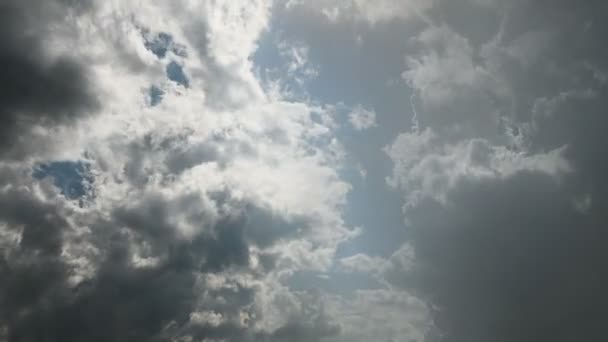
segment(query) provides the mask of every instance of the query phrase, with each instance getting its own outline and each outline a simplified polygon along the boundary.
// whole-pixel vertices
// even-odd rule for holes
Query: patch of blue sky
[[[278,36],[269,31],[261,37],[258,43],[259,47],[255,52],[252,57],[254,64],[261,72],[262,81],[267,81],[268,79],[270,70],[276,70],[287,63],[284,57],[280,53],[277,42]]]
[[[90,165],[83,161],[57,161],[37,165],[32,172],[32,177],[41,180],[50,176],[53,180],[53,184],[59,189],[61,194],[67,198],[72,200],[81,199],[86,196],[89,192],[90,185],[93,183],[94,179],[90,172]]]
[[[150,103],[151,106],[155,106],[161,103],[164,95],[164,91],[157,86],[156,85],[152,85],[148,90],[148,94]]]
[[[259,47],[254,54],[252,58],[257,70],[263,85],[267,87],[274,86],[274,82],[280,81],[280,85],[286,99],[292,100],[303,99],[307,98],[309,91],[307,85],[309,79],[304,70],[290,70],[289,65],[290,62],[289,57],[282,53],[279,47],[280,37],[277,33],[270,32],[263,35],[259,42]]]
[[[181,65],[174,61],[171,61],[166,67],[166,74],[169,80],[173,81],[185,87],[189,87],[189,80],[185,74]]]
[[[161,32],[156,35],[148,39],[144,33],[144,46],[150,51],[155,54],[158,58],[162,58],[166,57],[167,53],[170,51],[176,55],[182,57],[186,57],[187,54],[184,46],[180,44],[175,43],[173,37],[169,33]]]

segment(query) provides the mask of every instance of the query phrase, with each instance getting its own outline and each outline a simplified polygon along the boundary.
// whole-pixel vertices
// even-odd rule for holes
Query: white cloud
[[[423,15],[425,11],[432,7],[435,1],[433,0],[426,1],[418,0],[381,0],[377,1],[361,0],[335,1],[337,0],[317,0],[311,1],[291,0],[287,2],[287,7],[294,6],[309,6],[313,9],[318,10],[326,16],[330,21],[349,20],[363,21],[372,25],[393,20],[406,20]]]
[[[265,93],[253,70],[251,59],[261,34],[268,26],[271,3],[267,1],[234,2],[230,1],[155,1],[146,3],[145,9],[132,2],[111,1],[97,3],[97,10],[76,18],[50,41],[57,54],[68,53],[87,63],[102,106],[98,115],[73,124],[68,133],[73,140],[68,144],[65,135],[55,137],[55,152],[46,156],[48,160],[86,158],[93,167],[95,197],[69,218],[86,227],[115,219],[117,208],[128,213],[143,210],[150,215],[157,204],[145,204],[149,198],[157,198],[166,212],[166,225],[172,227],[177,240],[186,243],[201,234],[206,234],[224,215],[233,215],[233,203],[250,203],[288,222],[303,222],[292,235],[279,231],[280,235],[290,236],[267,247],[256,246],[247,251],[257,261],[264,252],[276,257],[276,268],[262,272],[264,266],[259,261],[237,272],[239,279],[249,279],[247,287],[281,289],[276,275],[296,269],[328,270],[338,244],[357,234],[343,222],[342,211],[350,185],[341,179],[338,170],[343,160],[343,152],[332,127],[316,121],[313,117],[328,115],[324,107]],[[62,257],[71,268],[73,285],[95,277],[98,266],[107,256],[97,230],[87,228],[67,236]],[[169,247],[156,246],[134,232],[126,235],[132,268],[153,269],[169,257]],[[186,50],[184,55],[169,53],[161,59],[145,49],[141,27],[157,32],[166,32]],[[290,70],[311,78],[315,71],[307,65],[307,48],[299,45],[285,45],[283,50],[291,59]],[[198,309],[190,314],[190,324],[207,324],[214,327],[234,319],[229,312],[212,312]],[[188,88],[167,80],[165,69],[170,60],[179,62],[190,81]],[[256,329],[275,329],[285,322],[270,315],[255,319]],[[149,104],[147,90],[154,84],[163,91],[162,101],[152,108]],[[18,237],[2,228],[1,243]],[[229,194],[228,205],[214,198],[219,193]],[[269,307],[257,308],[265,312],[276,310],[274,300],[268,300]],[[260,301],[265,292],[254,291]],[[70,46],[80,46],[77,52]]]
[[[407,69],[402,75],[411,87],[418,91],[425,104],[438,106],[447,103],[455,98],[462,87],[473,88],[478,91],[492,83],[492,78],[484,68],[475,64],[473,60],[473,48],[466,39],[445,26],[431,27],[424,31],[417,37],[418,41],[431,50],[419,57],[406,57]]]
[[[475,179],[504,178],[523,170],[542,172],[557,177],[571,171],[571,167],[563,155],[564,148],[560,148],[544,153],[531,154],[524,151],[515,151],[500,145],[493,145],[485,139],[470,139],[455,143],[445,142],[430,129],[426,129],[422,132],[404,133],[400,134],[393,144],[384,149],[394,163],[393,175],[386,180],[393,187],[403,190],[409,201],[415,202],[421,198],[428,197],[444,202],[447,194],[458,182],[464,179]]]
[[[345,296],[329,296],[325,299],[327,304],[326,309],[330,315],[337,318],[344,332],[339,336],[327,341],[345,341],[412,341],[421,342],[425,341],[425,337],[433,328],[429,316],[429,312],[425,303],[419,299],[404,291],[379,290],[358,290],[354,294]]]
[[[385,289],[400,290],[413,288],[414,284],[411,280],[415,278],[415,252],[413,248],[409,243],[405,242],[402,246],[392,253],[388,258],[374,257],[361,253],[340,259],[337,265],[339,271],[341,272],[365,275],[375,278]]]
[[[349,115],[349,121],[354,128],[359,131],[365,130],[373,127],[377,126],[376,121],[376,114],[374,110],[367,109],[360,105],[355,106]]]
[[[385,262],[385,259],[378,257],[372,257],[365,254],[360,253],[349,257],[343,258],[339,260],[339,264],[340,270],[347,272],[353,273],[372,274],[376,273],[382,266]]]

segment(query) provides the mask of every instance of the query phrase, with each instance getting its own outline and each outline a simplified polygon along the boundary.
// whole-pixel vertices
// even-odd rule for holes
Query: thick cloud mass
[[[324,314],[319,295],[288,289],[282,279],[298,270],[327,271],[338,244],[357,233],[343,223],[340,209],[349,186],[338,177],[337,168],[341,161],[341,147],[334,138],[325,107],[302,101],[285,101],[282,95],[264,93],[249,59],[268,20],[270,4],[264,1],[236,3],[156,1],[142,9],[128,2],[12,1],[0,4],[0,62],[5,70],[0,77],[0,146],[0,341],[315,341],[339,334],[340,326]],[[326,123],[315,122],[313,114]]]
[[[605,49],[599,38],[607,32],[601,16],[607,12],[604,2],[580,3],[565,1],[555,3],[519,1],[506,6],[460,4],[474,8],[481,6],[502,16],[502,22],[493,28],[494,36],[483,38],[471,33],[471,19],[449,8],[443,10],[443,23],[418,37],[429,51],[412,60],[404,76],[419,94],[418,122],[424,131],[402,134],[387,151],[397,164],[390,183],[406,192],[405,216],[411,229],[416,264],[400,284],[421,293],[433,307],[435,323],[443,341],[600,341],[606,338],[603,327],[606,317],[608,271],[604,266],[607,257],[606,205],[605,100]]]
[[[450,205],[446,208],[431,201],[418,204],[414,212],[433,212],[433,216],[412,213],[410,217],[415,228],[414,238],[418,260],[422,263],[419,287],[429,294],[431,301],[437,305],[436,324],[446,334],[445,341],[545,341],[602,340],[604,335],[602,326],[607,313],[605,308],[608,298],[603,290],[608,280],[608,275],[604,269],[606,233],[604,227],[576,209],[561,188],[542,174],[522,173],[502,181],[463,182],[449,194]]]

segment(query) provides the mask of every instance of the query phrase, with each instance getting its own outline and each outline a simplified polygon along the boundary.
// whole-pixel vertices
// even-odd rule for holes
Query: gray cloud
[[[471,93],[459,93],[463,88],[452,79],[438,78],[426,83],[451,95],[440,99],[441,111],[425,105],[420,110],[427,120],[421,122],[426,133],[400,137],[392,148],[398,186],[410,193],[428,187],[428,193],[413,200],[409,197],[404,209],[415,252],[414,267],[402,270],[400,284],[421,294],[432,306],[440,341],[458,342],[495,341],[543,341],[604,340],[603,321],[606,315],[608,273],[602,265],[608,256],[605,251],[606,172],[605,144],[605,87],[598,71],[605,68],[605,50],[600,38],[607,31],[599,13],[606,13],[606,4],[599,2],[579,3],[564,1],[558,3],[519,1],[504,7],[485,4],[483,10],[497,13],[503,22],[486,23],[488,35],[482,36],[474,21],[463,9],[444,8],[443,17],[435,17],[441,27],[467,42],[471,52],[465,60],[479,63],[479,67],[464,72],[443,49],[454,48],[452,43],[426,44],[430,51],[422,54],[421,60],[434,63],[412,64],[405,76],[429,76],[446,68],[470,82],[478,72],[487,73],[506,90],[504,100],[512,101],[512,106],[483,106],[484,89],[468,88]],[[456,149],[433,161],[434,149],[453,149],[453,141],[470,144],[480,138],[487,139],[485,147],[506,149],[526,157],[556,159],[546,152],[561,149],[559,155],[569,166],[569,173],[553,172],[548,169],[512,168],[509,163],[522,163],[516,159],[500,165],[490,175],[480,175],[472,164],[487,161],[488,153],[476,153],[473,162],[436,170],[437,161],[445,162],[453,157],[463,162]],[[477,124],[479,118],[497,118],[493,134]],[[400,149],[422,153],[420,158],[405,154],[397,158]],[[444,197],[432,195],[439,187]],[[457,104],[469,102],[461,112]],[[457,118],[451,117],[455,103]],[[458,130],[468,125],[473,128],[466,131]],[[423,139],[432,131],[433,139]],[[442,61],[434,56],[448,56]]]
[[[187,214],[190,208],[201,208],[199,197],[192,195],[170,201],[159,195],[151,195],[144,198],[139,203],[115,209],[110,222],[100,218],[91,227],[93,234],[88,243],[102,252],[98,260],[91,260],[96,270],[92,276],[76,285],[70,285],[69,277],[74,271],[60,252],[70,243],[65,236],[69,231],[65,210],[22,193],[15,191],[2,193],[1,204],[11,199],[11,205],[3,205],[0,217],[10,230],[23,227],[20,241],[2,260],[0,271],[2,276],[0,322],[7,327],[9,341],[26,341],[44,339],[55,341],[106,340],[165,341],[185,334],[202,338],[237,338],[241,336],[257,336],[245,328],[254,321],[242,325],[231,321],[242,312],[247,312],[253,303],[255,289],[239,283],[209,286],[196,279],[205,274],[220,274],[232,268],[248,268],[250,263],[249,247],[257,245],[269,247],[275,237],[282,235],[281,220],[255,206],[247,205],[241,210],[226,212],[227,216],[205,226],[205,218]],[[260,332],[260,336],[275,341],[292,340],[314,335],[314,329],[298,320],[292,320],[275,332]],[[187,239],[181,238],[173,222],[176,216],[185,213],[187,219],[202,225],[200,232]],[[208,310],[219,313],[222,319],[219,324],[192,323],[192,314],[198,310]],[[151,264],[139,264],[133,261],[134,253],[143,249],[140,258],[160,258]],[[319,327],[319,334],[331,333],[333,328],[323,325]]]
[[[59,124],[68,124],[96,108],[97,102],[86,76],[86,70],[82,64],[68,56],[50,57],[44,44],[50,26],[62,20],[71,13],[78,13],[89,9],[93,5],[87,1],[40,2],[36,1],[8,1],[0,5],[0,62],[4,71],[0,77],[0,143],[4,152],[13,148],[23,149],[20,145],[26,143],[29,130],[32,126],[52,127]]]
[[[210,209],[203,196],[193,193],[171,199],[159,193],[144,194],[139,201],[116,206],[107,218],[90,211],[79,214],[49,181],[43,181],[39,190],[28,174],[4,167],[1,171],[0,214],[1,251],[0,258],[0,325],[6,332],[8,341],[48,340],[53,341],[98,341],[117,340],[144,341],[169,341],[181,337],[226,339],[248,341],[310,341],[339,332],[338,328],[328,323],[312,308],[305,310],[273,330],[253,330],[253,325],[264,317],[253,308],[258,289],[239,280],[227,278],[232,274],[250,274],[261,279],[273,269],[274,257],[266,253],[257,272],[251,262],[251,248],[270,248],[283,238],[292,238],[310,224],[303,218],[287,219],[260,206],[235,199],[228,193],[213,193],[209,197],[218,213]],[[71,279],[79,271],[73,262],[84,259],[88,267],[94,269],[75,284]],[[212,317],[200,316],[199,311],[217,314],[217,323]],[[184,235],[180,224],[197,229]],[[89,247],[71,251],[74,245]],[[89,226],[89,232],[81,231],[83,226]],[[206,275],[215,275],[217,280],[213,281]]]
[[[309,103],[269,100],[254,75],[249,58],[266,23],[269,5],[262,1],[255,6],[227,5],[231,10],[196,3],[196,11],[180,2],[151,3],[152,15],[126,2],[111,3],[63,0],[44,2],[27,0],[0,5],[0,60],[7,71],[3,74],[0,101],[0,156],[0,341],[177,341],[216,340],[239,341],[320,341],[341,331],[317,301],[282,284],[282,275],[298,267],[328,268],[336,245],[349,234],[337,209],[348,189],[326,161],[331,156],[307,140],[330,138],[331,130],[311,120]],[[62,193],[60,185],[70,165],[87,164],[87,185],[78,201]],[[158,83],[163,101],[151,107],[141,93]],[[41,165],[55,165],[57,160],[66,161],[52,173],[38,170]],[[169,24],[158,23],[154,13],[166,14]],[[292,170],[302,170],[303,180],[291,178]],[[328,184],[327,194],[310,190]],[[74,141],[55,133],[69,130]]]
[[[424,201],[406,212],[412,221],[413,235],[417,261],[423,265],[417,269],[420,283],[415,286],[429,296],[431,302],[437,306],[436,323],[445,335],[445,341],[569,341],[573,339],[601,340],[603,335],[601,327],[608,297],[602,289],[608,279],[608,275],[601,265],[606,257],[603,246],[605,239],[602,224],[576,210],[567,192],[544,174],[521,173],[503,181],[464,182],[451,192],[447,207],[432,201]]]

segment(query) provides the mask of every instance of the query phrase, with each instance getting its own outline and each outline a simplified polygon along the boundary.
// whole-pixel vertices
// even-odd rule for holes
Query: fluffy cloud
[[[393,174],[387,181],[391,186],[403,190],[407,194],[408,200],[414,202],[421,197],[430,197],[445,203],[445,195],[462,180],[475,180],[505,178],[517,173],[525,171],[538,171],[554,177],[559,177],[571,171],[571,167],[564,155],[564,147],[554,149],[546,153],[529,154],[525,151],[519,151],[502,146],[495,146],[486,140],[480,138],[464,140],[454,144],[447,144],[428,128],[419,133],[403,133],[395,140],[394,144],[384,149],[395,163]]]
[[[354,107],[353,111],[349,114],[349,121],[354,128],[359,131],[363,130],[368,129],[377,125],[376,122],[376,113],[372,110],[367,109],[359,105]]]
[[[281,275],[299,269],[326,271],[339,244],[357,234],[343,223],[341,210],[350,186],[339,178],[338,169],[343,157],[332,128],[314,119],[327,114],[326,108],[305,102],[291,102],[265,93],[255,75],[250,58],[269,19],[270,2],[153,2],[140,9],[129,3],[114,1],[82,3],[53,2],[43,6],[36,2],[12,3],[3,23],[6,43],[0,54],[14,72],[7,75],[1,112],[11,151],[23,150],[27,133],[44,137],[44,145],[32,144],[19,157],[20,161],[2,160],[0,227],[1,247],[0,325],[8,341],[49,340],[56,341],[105,340],[162,341],[203,339],[253,341],[315,340],[339,333],[340,327],[326,321],[319,307],[305,307],[308,300],[281,284]],[[68,194],[57,186],[73,182],[82,191]],[[45,12],[39,24],[31,18]]]

